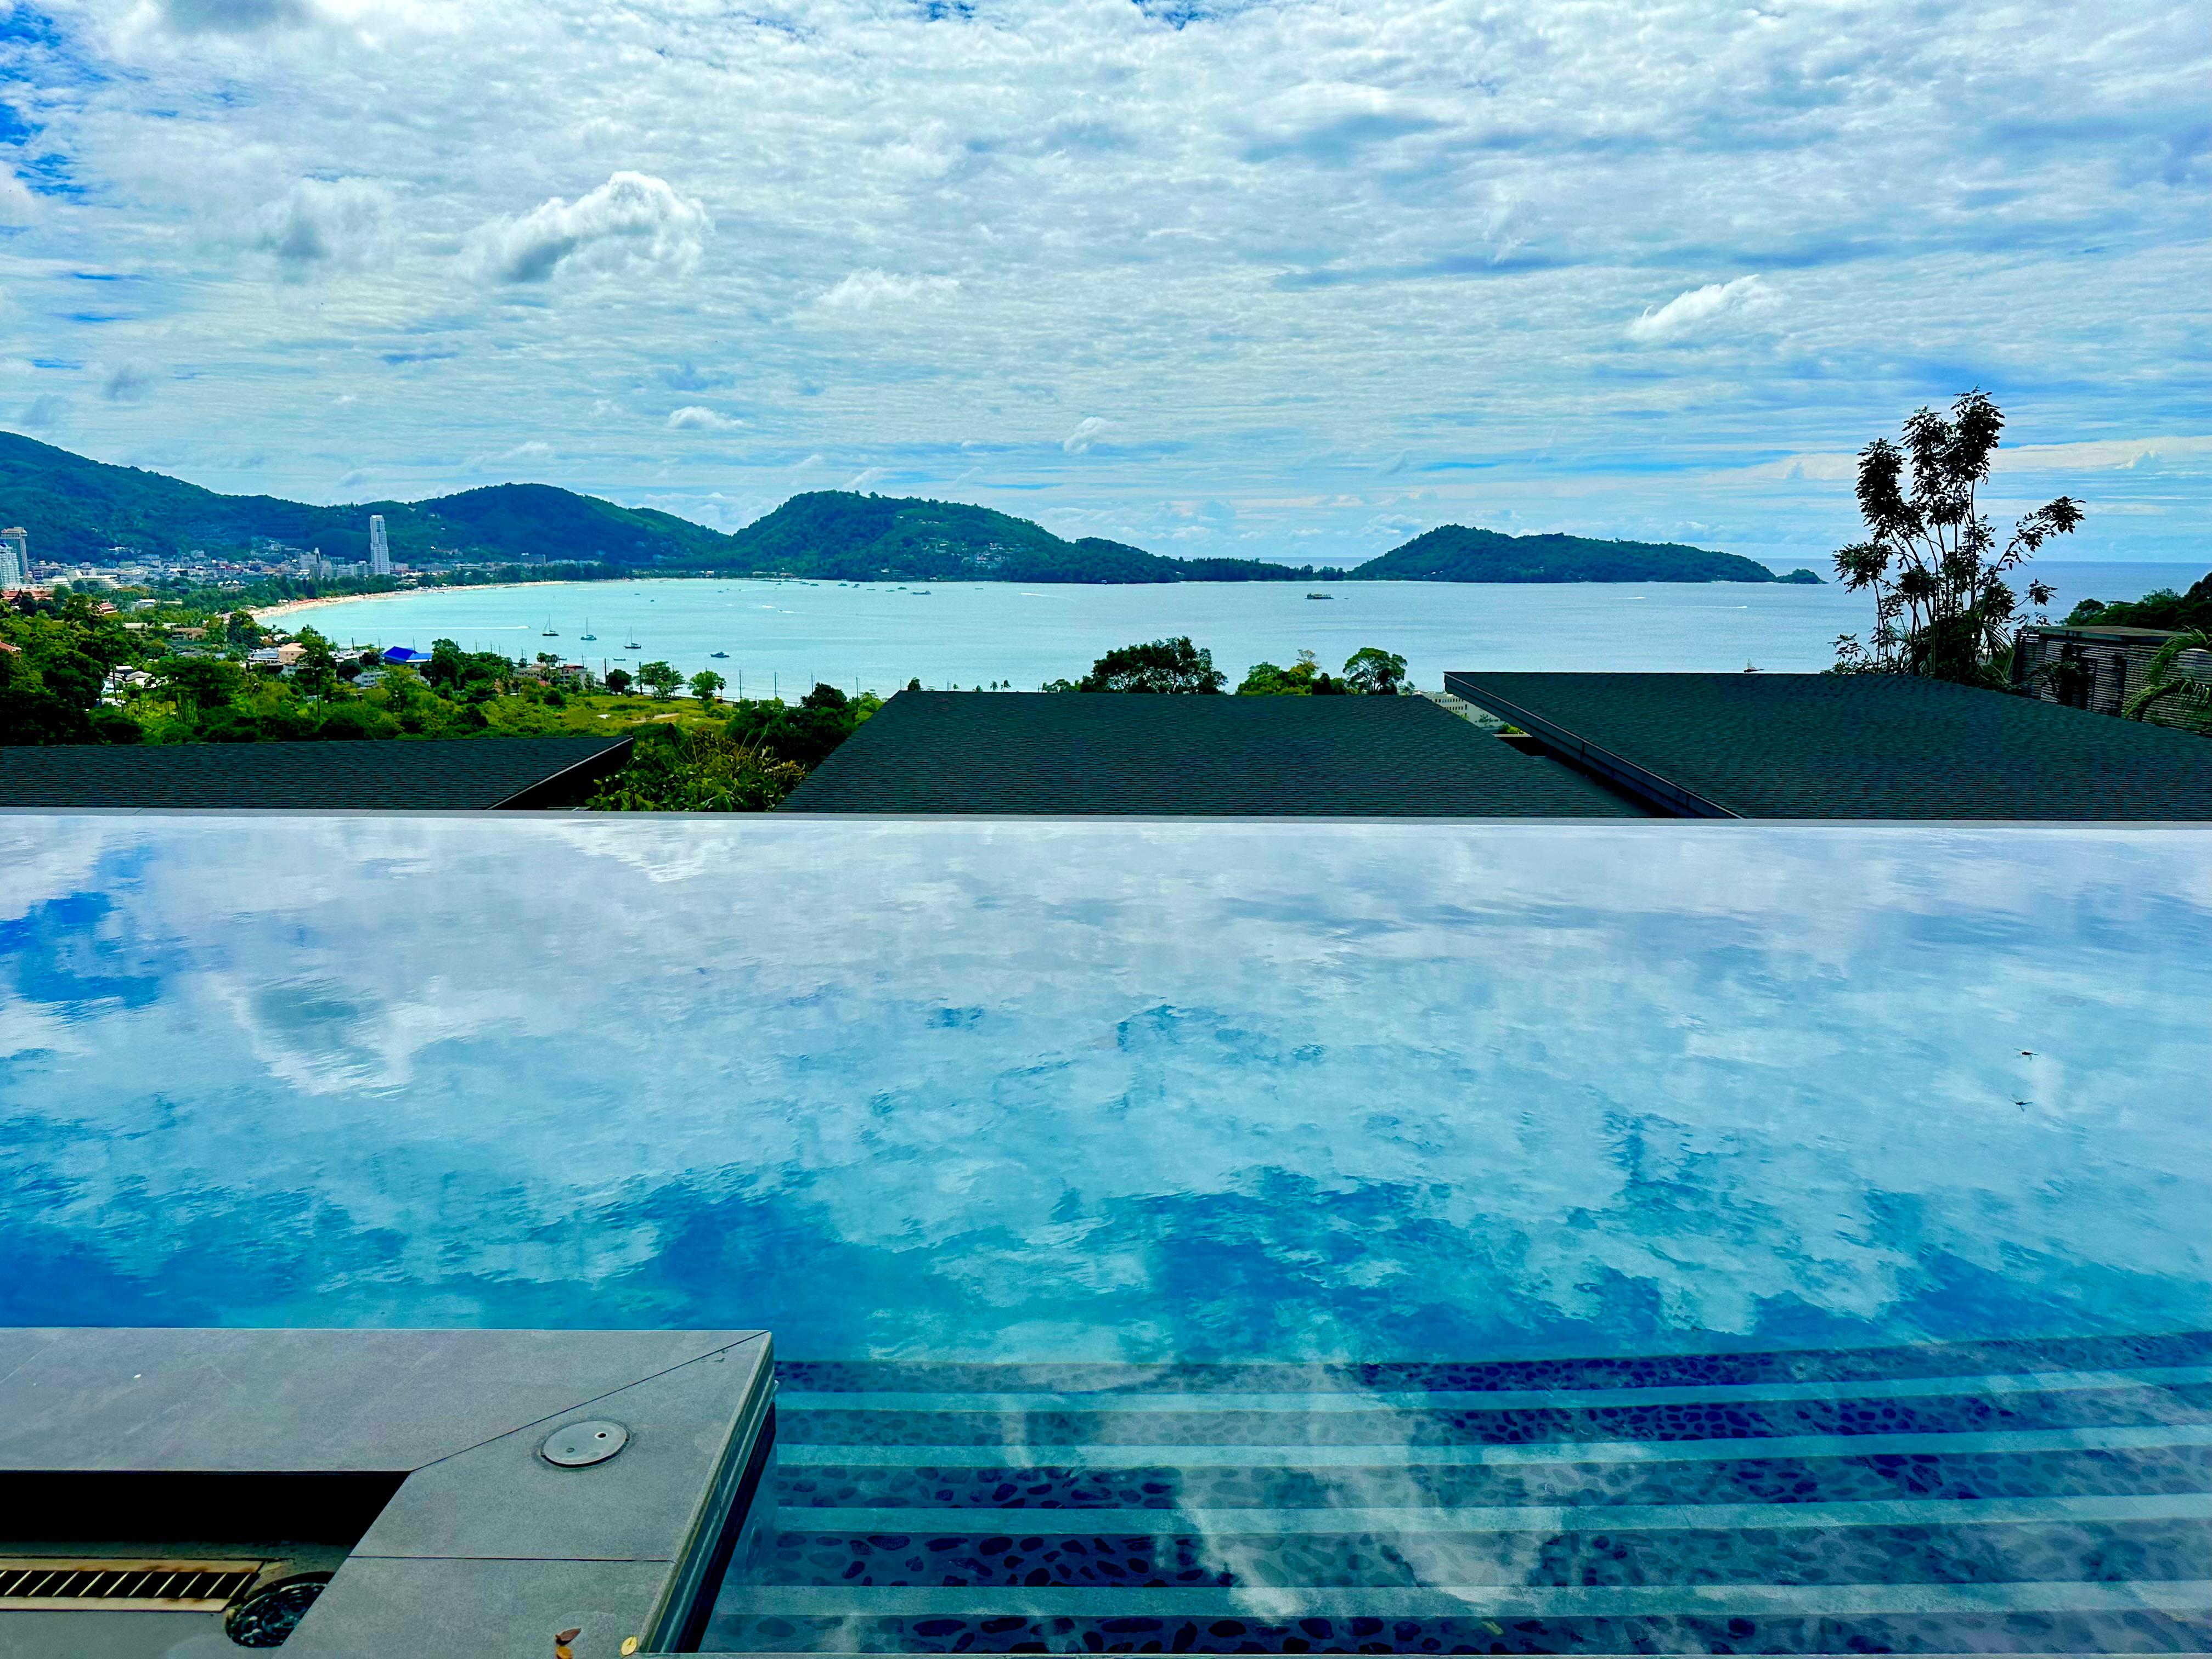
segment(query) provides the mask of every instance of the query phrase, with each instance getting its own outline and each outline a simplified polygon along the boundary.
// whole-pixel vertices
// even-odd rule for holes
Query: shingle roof
[[[1993,691],[1901,675],[1458,672],[1445,677],[1449,690],[1544,738],[1548,745],[1682,813],[1756,817],[2147,820],[2212,820],[2212,742],[2192,734]]]
[[[1521,754],[1424,698],[902,692],[843,744],[794,792],[783,811],[915,814],[1088,814],[1268,816],[1635,817],[1639,809],[1566,766]]]
[[[163,745],[73,745],[0,748],[0,807],[452,810],[570,805],[591,779],[622,764],[630,739],[595,738],[295,742]]]

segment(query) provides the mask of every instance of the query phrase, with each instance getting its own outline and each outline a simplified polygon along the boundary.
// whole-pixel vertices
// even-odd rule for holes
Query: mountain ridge
[[[496,483],[416,502],[388,501],[320,507],[266,495],[225,495],[161,473],[101,463],[14,433],[0,432],[0,521],[25,526],[35,556],[78,563],[100,558],[117,545],[171,555],[245,550],[258,539],[317,548],[343,562],[366,559],[368,515],[383,515],[395,559],[416,567],[470,560],[597,559],[629,574],[772,573],[825,580],[984,580],[1114,585],[1188,581],[1819,581],[1809,571],[1782,577],[1747,557],[1678,544],[1616,542],[1562,535],[1522,537],[1444,525],[1350,569],[1220,557],[1176,558],[1098,537],[1067,541],[1032,521],[976,505],[830,491],[799,494],[737,532],[727,534],[653,508],[631,508],[542,483]]]

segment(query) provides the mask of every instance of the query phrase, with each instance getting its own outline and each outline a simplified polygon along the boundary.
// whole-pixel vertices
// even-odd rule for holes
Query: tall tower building
[[[30,586],[30,568],[27,550],[27,532],[19,526],[0,530],[0,590],[11,590]]]
[[[385,576],[393,574],[384,519],[381,515],[372,515],[369,520],[369,574],[373,576]]]

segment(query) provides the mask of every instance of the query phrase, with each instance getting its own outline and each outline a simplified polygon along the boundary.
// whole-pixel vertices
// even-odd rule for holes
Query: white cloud
[[[556,196],[523,216],[497,219],[479,228],[472,242],[477,269],[483,276],[503,284],[546,282],[560,270],[690,272],[696,268],[713,224],[702,202],[681,194],[662,179],[625,170],[572,203]]]
[[[1711,284],[1683,293],[1656,309],[1648,309],[1628,325],[1627,334],[1631,339],[1647,342],[1666,340],[1697,331],[1727,314],[1764,309],[1776,302],[1773,292],[1755,273],[1723,284]]]
[[[2143,468],[2182,468],[2197,471],[2212,462],[2212,435],[2096,440],[2073,443],[2001,447],[1992,460],[1992,472],[2093,471],[2130,471]],[[1746,477],[1835,482],[1856,479],[1859,459],[1851,453],[1830,452],[1798,454],[1740,470]],[[2123,511],[2117,505],[2100,505],[2101,512]]]
[[[4,166],[0,166],[0,223],[22,223],[29,222],[35,213],[37,204],[35,196],[12,170]]]
[[[665,427],[678,430],[726,430],[740,426],[744,423],[704,405],[686,405],[674,410],[666,417]]]
[[[259,246],[275,255],[289,277],[300,277],[318,268],[359,269],[390,254],[394,240],[395,198],[388,186],[370,179],[346,177],[331,180],[304,179],[296,182],[282,199],[266,205],[260,216]]]
[[[993,0],[988,27],[927,24],[905,3],[732,8],[536,0],[81,0],[55,11],[84,72],[9,98],[39,130],[7,159],[26,191],[8,190],[11,351],[71,366],[29,386],[74,397],[81,422],[118,413],[81,365],[135,355],[208,373],[161,379],[164,469],[227,488],[312,495],[349,454],[404,456],[377,486],[437,494],[526,435],[553,442],[573,483],[622,498],[769,500],[794,488],[793,458],[951,480],[963,438],[993,459],[963,489],[1039,511],[1082,510],[1141,543],[1174,497],[1226,496],[1247,531],[1322,560],[1369,552],[1376,488],[1420,481],[1427,520],[1656,535],[1691,480],[1738,479],[1716,543],[1850,539],[1848,483],[1741,479],[1753,462],[1849,452],[1978,378],[2001,386],[2013,436],[2053,446],[2206,428],[2190,379],[2208,272],[2202,216],[2212,155],[2197,138],[2212,43],[2183,6],[2021,13],[2018,28],[1875,0],[1845,49],[1818,8],[1676,9],[1658,31],[1625,30],[1604,8],[1551,13],[1394,0],[1185,8],[1172,31],[1136,5]],[[2103,466],[2084,556],[2199,557],[2212,481],[2203,462],[2149,448],[2150,465]],[[745,447],[665,431],[672,397],[743,413],[775,441]],[[1111,409],[1115,425],[1064,450],[1036,433]],[[1789,349],[1750,362],[1732,345],[1781,323]],[[375,280],[273,283],[355,265]],[[1130,446],[1133,410],[1173,441]],[[2164,514],[2121,521],[2122,494]]]
[[[842,487],[847,492],[860,492],[867,490],[886,476],[886,468],[873,467],[864,470],[848,481]]]
[[[1089,453],[1094,441],[1106,428],[1109,423],[1105,419],[1097,416],[1084,417],[1062,441],[1061,449],[1068,454],[1081,454]]]
[[[302,0],[161,0],[161,18],[173,28],[183,33],[246,34],[309,21],[311,12]]]
[[[1993,466],[1996,471],[2075,471],[2134,470],[2139,467],[2180,463],[2199,465],[2212,460],[2212,435],[2098,440],[2063,444],[2024,445],[1999,450]]]
[[[541,440],[530,440],[518,444],[501,453],[479,455],[468,463],[471,471],[501,468],[520,463],[527,464],[550,460],[556,454],[553,446]]]
[[[34,397],[24,409],[20,417],[20,422],[26,429],[51,431],[60,428],[67,422],[68,407],[65,400],[58,395],[49,393]]]
[[[109,365],[96,366],[102,396],[109,401],[118,403],[142,403],[150,392],[154,376],[154,370],[143,362],[132,359]]]
[[[898,275],[872,267],[853,271],[816,298],[816,307],[829,312],[866,312],[884,308],[899,308],[949,300],[959,291],[957,278]]]

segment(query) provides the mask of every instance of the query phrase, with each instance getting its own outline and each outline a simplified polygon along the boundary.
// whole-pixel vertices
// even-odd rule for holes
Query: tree
[[[2176,635],[2160,649],[2148,667],[2145,684],[2129,699],[2123,712],[2129,720],[2145,720],[2154,708],[2171,703],[2179,703],[2182,719],[2191,726],[2203,729],[2212,713],[2212,680],[2198,678],[2182,671],[2179,659],[2185,652],[2212,650],[2212,634],[2202,629],[2191,629]]]
[[[1344,665],[1345,684],[1353,692],[1376,695],[1395,695],[1404,690],[1408,668],[1405,657],[1370,647],[1359,649]]]
[[[236,665],[224,659],[206,657],[168,658],[155,665],[155,678],[176,707],[179,715],[188,720],[203,720],[231,703],[241,689],[241,677]]]
[[[424,678],[434,686],[450,687],[458,686],[463,678],[465,664],[464,654],[454,640],[441,638],[434,640],[430,660],[422,671]]]
[[[1237,689],[1237,696],[1309,696],[1315,693],[1317,680],[1322,678],[1315,653],[1306,649],[1298,653],[1297,661],[1287,670],[1267,661],[1255,663]]]
[[[1196,647],[1188,635],[1119,647],[1099,658],[1077,689],[1087,692],[1220,694],[1227,682],[1225,675],[1215,669],[1210,651]]]
[[[725,688],[727,683],[722,676],[710,670],[702,670],[690,676],[689,685],[694,697],[702,703],[712,705],[718,701],[717,694]]]
[[[327,695],[337,678],[337,659],[328,640],[311,626],[300,630],[295,638],[304,648],[295,670],[295,679],[301,690],[311,696]]]
[[[609,670],[605,678],[605,684],[608,692],[619,696],[626,693],[632,683],[633,677],[625,670],[616,668]]]
[[[2002,546],[1975,499],[1997,447],[2004,419],[1994,401],[1977,388],[1955,400],[1948,418],[1923,406],[1904,423],[1901,443],[1879,438],[1861,452],[1856,495],[1870,537],[1835,553],[1835,568],[1848,589],[1874,592],[1876,624],[1865,644],[1849,634],[1836,641],[1838,671],[1902,672],[1977,684],[2002,685],[1998,663],[2010,648],[2017,597],[2005,578],[2053,536],[2071,532],[2085,516],[2079,502],[2063,495],[2018,520]],[[2032,580],[2027,594],[2034,605],[2048,604],[2052,589]]]
[[[642,664],[637,673],[637,679],[647,688],[654,697],[664,700],[671,696],[682,683],[682,678],[673,667],[666,662],[657,660]]]
[[[259,646],[264,636],[263,631],[250,612],[241,610],[232,613],[228,619],[225,629],[228,643],[234,647],[251,649]]]
[[[598,810],[636,811],[764,811],[778,805],[805,776],[803,766],[781,758],[758,742],[748,742],[730,733],[664,726],[640,736],[624,768],[605,781],[587,805]]]
[[[825,683],[817,683],[813,689],[802,698],[800,705],[804,708],[842,711],[847,708],[849,699],[836,688]]]

